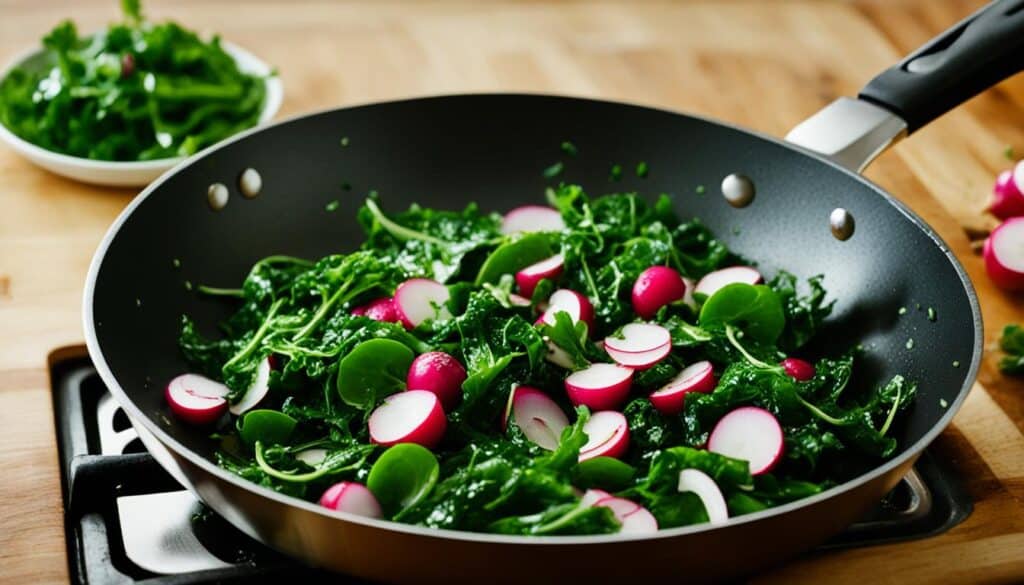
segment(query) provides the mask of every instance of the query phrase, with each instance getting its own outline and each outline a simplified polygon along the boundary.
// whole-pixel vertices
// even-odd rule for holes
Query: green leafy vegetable
[[[786,320],[779,297],[766,285],[751,285],[740,283],[734,283],[721,288],[704,303],[700,311],[699,324],[703,327],[720,325],[738,327],[755,340],[763,344],[773,344],[785,328]]]
[[[266,409],[248,411],[240,420],[239,429],[240,438],[247,444],[254,445],[258,442],[269,445],[285,443],[290,437],[296,426],[296,420],[282,412]]]
[[[387,516],[392,517],[399,515],[402,511],[415,505],[427,495],[437,482],[439,474],[439,466],[436,458],[430,451],[417,444],[406,443],[392,446],[379,457],[371,469],[367,478],[367,486],[377,498]]]
[[[369,409],[379,400],[405,388],[405,377],[415,356],[414,352],[408,347],[400,342],[384,338],[378,338],[365,341],[357,345],[340,361],[337,382],[339,394],[345,403],[358,408]]]
[[[1000,348],[1006,354],[999,360],[999,367],[1002,372],[1015,375],[1024,374],[1024,330],[1018,324],[1008,324],[1004,328],[1000,338]]]

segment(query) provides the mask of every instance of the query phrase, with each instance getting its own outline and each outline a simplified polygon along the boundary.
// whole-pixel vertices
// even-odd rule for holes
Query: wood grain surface
[[[853,95],[864,82],[922,42],[979,7],[982,0],[923,0],[732,2],[527,1],[451,2],[148,0],[145,7],[154,19],[174,18],[202,31],[217,31],[278,67],[287,93],[281,117],[329,107],[428,94],[482,91],[550,92],[621,100],[699,113],[780,135],[839,95]],[[0,151],[0,424],[0,583],[46,583],[67,581],[59,480],[46,362],[48,353],[58,346],[81,343],[80,298],[88,262],[103,232],[134,192],[92,187],[67,181],[34,168],[7,149]],[[941,536],[908,543],[805,556],[751,580],[757,583],[1024,583],[1024,384],[999,375],[989,350],[978,383],[950,429],[937,441],[936,450],[962,474],[976,503],[968,521]],[[1021,302],[992,288],[970,243],[995,223],[984,211],[995,174],[1011,163],[1003,156],[1007,146],[1024,155],[1024,76],[1018,76],[985,93],[900,144],[874,164],[866,174],[915,209],[935,227],[966,266],[981,298],[990,349],[1003,323],[1024,320]],[[115,0],[0,0],[0,61],[33,44],[62,17],[73,17],[86,32],[117,18]]]

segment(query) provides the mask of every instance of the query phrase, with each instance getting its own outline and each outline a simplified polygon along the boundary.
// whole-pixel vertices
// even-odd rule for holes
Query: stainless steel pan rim
[[[671,538],[754,522],[781,515],[834,497],[857,488],[916,458],[949,424],[965,400],[978,372],[982,355],[983,331],[980,309],[976,293],[964,269],[945,243],[917,214],[872,182],[828,158],[798,149],[872,187],[872,191],[896,208],[934,241],[954,268],[967,294],[972,318],[974,340],[970,362],[963,385],[943,416],[927,433],[897,456],[857,477],[814,496],[762,511],[730,519],[723,525],[702,524],[663,530],[653,535],[513,536],[421,527],[329,510],[319,505],[279,493],[236,476],[186,448],[157,425],[131,401],[109,367],[97,338],[93,316],[93,299],[97,277],[107,250],[122,226],[137,208],[170,177],[183,171],[211,153],[272,127],[341,109],[347,110],[388,104],[427,100],[472,97],[505,97],[577,100],[628,106],[694,118],[741,132],[792,149],[797,147],[780,139],[716,120],[642,105],[581,97],[535,93],[473,93],[439,95],[328,109],[296,116],[265,126],[253,128],[215,145],[180,163],[151,184],[134,198],[115,220],[102,239],[90,263],[84,289],[82,313],[87,348],[101,378],[130,418],[142,425],[162,443],[200,469],[236,486],[280,503],[349,522],[412,535],[487,543],[558,545],[594,544]]]

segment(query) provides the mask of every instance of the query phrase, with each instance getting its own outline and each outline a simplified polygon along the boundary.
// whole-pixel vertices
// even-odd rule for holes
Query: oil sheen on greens
[[[264,79],[240,72],[233,58],[224,51],[217,36],[208,42],[173,22],[151,23],[144,20],[138,0],[121,0],[125,19],[92,36],[80,36],[73,22],[65,20],[44,37],[45,61],[15,68],[0,83],[0,123],[21,138],[50,151],[91,159],[114,161],[140,161],[190,155],[207,146],[257,123],[266,97]]]
[[[623,410],[629,424],[632,445],[622,461],[578,462],[588,410],[569,405],[562,384],[569,372],[545,360],[545,335],[565,349],[577,367],[607,359],[594,343],[635,319],[630,300],[632,283],[651,265],[669,265],[692,279],[741,261],[698,220],[679,221],[667,196],[652,202],[630,193],[590,198],[580,187],[568,185],[549,192],[550,204],[560,211],[568,228],[541,237],[543,253],[561,251],[567,263],[559,285],[586,294],[596,306],[594,332],[560,314],[553,325],[535,326],[536,310],[508,303],[512,278],[491,273],[505,254],[491,255],[510,240],[500,234],[500,217],[472,205],[460,211],[421,208],[385,213],[384,202],[371,198],[357,215],[367,237],[361,250],[309,261],[286,257],[265,257],[227,298],[237,297],[237,312],[209,339],[185,316],[179,345],[195,370],[224,381],[237,397],[249,384],[259,363],[272,354],[277,364],[270,378],[270,393],[257,412],[241,419],[242,437],[231,427],[218,430],[220,464],[246,479],[313,502],[332,482],[352,480],[375,485],[392,520],[432,527],[516,534],[601,534],[619,529],[608,509],[582,506],[578,488],[602,488],[647,506],[664,529],[708,520],[697,496],[676,491],[679,470],[696,467],[714,478],[725,495],[732,515],[746,514],[817,493],[895,452],[892,426],[914,397],[915,385],[898,376],[876,388],[854,382],[855,352],[817,360],[815,378],[801,383],[786,375],[777,363],[806,345],[832,310],[819,277],[803,283],[784,271],[762,286],[733,285],[710,298],[698,312],[681,303],[663,308],[653,320],[671,330],[674,350],[668,358],[635,376],[633,393]],[[433,349],[457,356],[468,371],[460,404],[448,412],[448,432],[432,457],[421,448],[405,457],[390,455],[374,468],[385,449],[369,444],[366,413],[400,382],[387,366]],[[746,463],[700,449],[718,418],[742,405],[756,405],[774,412],[785,429],[785,458],[771,473],[752,478]],[[425,323],[415,330],[350,314],[350,308],[393,293],[398,284],[410,277],[433,277],[451,288],[450,320]],[[519,383],[545,389],[575,421],[562,435],[557,451],[547,452],[525,439],[513,423],[504,433],[501,422],[511,388]],[[689,363],[711,359],[721,379],[713,393],[690,395],[681,414],[664,417],[646,398]],[[338,381],[338,369],[383,377],[380,394],[352,393]],[[396,352],[352,352],[359,343],[387,339]],[[542,282],[534,300],[546,298],[555,286]],[[327,456],[315,463],[302,455],[314,449]]]

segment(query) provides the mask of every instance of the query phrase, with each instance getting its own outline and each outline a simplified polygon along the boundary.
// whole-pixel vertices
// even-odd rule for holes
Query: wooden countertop
[[[371,0],[330,2],[197,0],[149,0],[145,6],[154,19],[170,17],[202,30],[216,30],[279,67],[287,93],[282,116],[328,107],[425,94],[480,91],[536,91],[617,99],[699,113],[779,135],[839,95],[852,95],[866,80],[926,39],[978,8],[983,0],[887,0],[844,2],[631,2],[627,1],[375,2]],[[42,583],[67,581],[57,460],[46,365],[47,356],[55,347],[81,343],[80,300],[87,264],[103,232],[134,193],[77,184],[45,173],[0,147],[0,381],[0,561],[0,583]],[[936,449],[963,474],[976,506],[969,520],[938,538],[804,557],[753,580],[759,583],[811,583],[1022,582],[1024,571],[1024,383],[1001,377],[988,354],[977,385]],[[1024,321],[1020,301],[991,287],[965,233],[978,234],[994,224],[983,212],[995,174],[1010,165],[1003,152],[1010,145],[1024,156],[1024,76],[1019,76],[977,98],[896,147],[873,165],[867,175],[910,205],[941,233],[970,273],[981,298],[989,347],[1006,321]],[[85,31],[116,18],[117,2],[110,0],[0,2],[0,60],[37,41],[60,18],[72,16]]]

